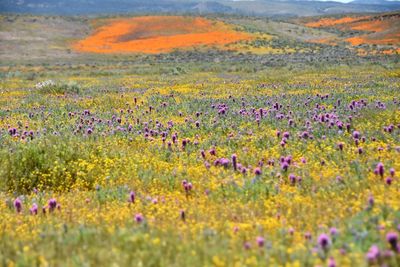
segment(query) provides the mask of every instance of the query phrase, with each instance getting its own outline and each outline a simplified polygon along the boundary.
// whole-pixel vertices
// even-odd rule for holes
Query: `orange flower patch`
[[[196,17],[168,16],[145,16],[125,19],[111,20],[109,24],[101,27],[92,35],[74,44],[74,48],[78,51],[83,52],[106,53],[158,53],[169,52],[176,49],[193,47],[198,46],[221,46],[239,41],[252,39],[252,36],[246,33],[236,31],[230,26],[218,21],[212,21],[204,18]]]
[[[338,29],[342,31],[360,31],[364,32],[344,40],[355,46],[362,44],[379,45],[392,45],[398,47],[400,43],[400,14],[396,13],[388,14],[373,16],[353,17],[345,17],[340,19],[330,18],[325,18],[304,24],[311,27],[330,27]],[[313,40],[311,42],[328,43],[326,40]]]
[[[306,23],[305,25],[309,27],[329,27],[341,24],[350,23],[350,22],[359,21],[357,20],[368,18],[368,17],[364,16],[366,17],[355,17],[357,18],[349,17],[344,17],[339,19],[331,18],[324,18],[317,21],[314,21]]]

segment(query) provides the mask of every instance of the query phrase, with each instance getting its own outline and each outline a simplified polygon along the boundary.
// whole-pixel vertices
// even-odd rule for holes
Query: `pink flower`
[[[138,224],[139,223],[143,222],[144,218],[142,214],[140,213],[139,213],[135,215],[135,220]]]
[[[322,249],[327,249],[329,246],[331,242],[331,241],[328,235],[324,233],[320,235],[319,235],[318,239],[318,243]]]
[[[36,203],[34,203],[30,209],[30,213],[33,215],[37,215],[38,211],[38,207]]]
[[[328,267],[336,267],[337,266],[335,261],[333,257],[332,257],[328,259]]]
[[[260,247],[263,247],[265,243],[265,239],[263,237],[259,236],[256,238],[257,245]]]
[[[262,172],[260,168],[258,167],[254,169],[254,174],[258,176],[261,175]]]
[[[398,238],[398,234],[395,232],[389,232],[386,236],[386,240],[388,241],[391,246],[392,249],[395,250],[397,249]]]
[[[372,245],[366,255],[367,260],[370,262],[375,262],[380,256],[380,252],[379,248],[375,245]]]

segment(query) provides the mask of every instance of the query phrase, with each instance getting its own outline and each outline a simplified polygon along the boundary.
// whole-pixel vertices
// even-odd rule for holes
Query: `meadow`
[[[57,50],[33,53],[30,58],[12,63],[15,51],[0,53],[8,62],[1,65],[0,110],[0,265],[5,266],[338,266],[398,266],[400,262],[400,97],[400,71],[397,54],[374,53],[362,56],[345,45],[337,47],[284,38],[275,31],[261,32],[263,22],[276,29],[291,22],[272,22],[246,18],[228,17],[223,21],[249,26],[240,30],[262,37],[274,50],[248,40],[233,44],[239,51],[216,50],[212,49],[147,55],[80,54],[76,51],[68,53],[65,46]],[[328,33],[310,27],[308,37]],[[83,21],[71,19],[71,29]],[[39,53],[52,53],[53,58],[42,58]],[[18,23],[27,17],[11,18]]]

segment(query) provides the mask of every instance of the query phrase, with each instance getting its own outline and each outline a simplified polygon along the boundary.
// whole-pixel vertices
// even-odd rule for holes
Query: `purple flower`
[[[186,179],[182,181],[182,185],[184,189],[186,192],[187,193],[188,193],[192,190],[193,186],[192,183],[188,182]]]
[[[393,180],[391,177],[387,177],[385,180],[385,181],[387,185],[391,185]]]
[[[38,211],[38,207],[36,203],[34,203],[30,209],[30,213],[33,215],[37,215]]]
[[[57,206],[57,202],[56,199],[53,198],[49,200],[48,203],[49,210],[50,212],[54,211]]]
[[[22,210],[22,203],[20,199],[18,198],[17,197],[14,201],[14,206],[17,213],[20,213]]]
[[[265,239],[263,237],[259,236],[256,238],[257,245],[260,247],[263,247],[265,243]]]
[[[387,242],[392,246],[390,247],[394,250],[397,250],[398,236],[399,235],[395,232],[389,232],[386,236],[386,237]]]
[[[254,169],[254,174],[258,176],[261,175],[262,172],[260,168],[258,167]]]
[[[368,203],[371,208],[373,206],[375,201],[374,200],[373,196],[371,194],[368,198]]]
[[[339,232],[338,232],[337,228],[333,227],[331,228],[330,229],[330,234],[331,236],[335,236],[338,235]]]
[[[333,257],[330,257],[328,260],[328,267],[336,267],[337,266],[335,261]]]
[[[318,239],[318,243],[322,249],[327,249],[329,246],[331,242],[329,236],[327,234],[323,233],[319,235]]]
[[[382,178],[384,174],[384,166],[382,162],[379,162],[376,167],[375,169],[375,173],[380,175]]]
[[[284,162],[281,164],[281,168],[283,171],[287,171],[289,166],[290,165],[286,162]]]
[[[284,132],[283,135],[284,138],[289,139],[290,135],[289,132]]]
[[[344,146],[344,145],[341,141],[339,144],[338,142],[338,147],[340,151],[342,151]]]
[[[373,262],[374,262],[378,259],[380,255],[380,251],[378,247],[379,246],[373,245],[372,245],[366,255],[367,260],[372,263]]]
[[[234,154],[231,156],[232,162],[232,163],[234,171],[238,170],[237,169],[237,156],[238,155]]]
[[[135,215],[135,220],[138,224],[139,223],[143,222],[144,219],[142,214],[140,213],[139,213]]]
[[[295,185],[296,181],[296,176],[294,174],[290,174],[289,176],[289,180],[291,185]]]
[[[135,194],[132,190],[129,195],[129,202],[134,203],[135,201]]]
[[[360,135],[361,134],[357,131],[353,131],[353,138],[355,139],[359,139]]]
[[[209,150],[210,155],[216,156],[216,152],[215,148],[213,148]]]
[[[394,168],[390,168],[390,172],[389,170],[391,176],[394,177],[395,173],[395,169]]]

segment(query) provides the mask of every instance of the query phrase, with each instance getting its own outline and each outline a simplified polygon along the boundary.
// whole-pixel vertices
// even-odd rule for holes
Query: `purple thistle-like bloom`
[[[395,173],[395,169],[394,168],[390,168],[390,170],[389,171],[391,176],[394,177]]]
[[[203,150],[201,150],[201,155],[204,160],[206,158],[205,151]]]
[[[134,203],[135,201],[135,194],[132,190],[129,195],[129,202]]]
[[[375,172],[381,176],[382,178],[384,174],[384,167],[383,163],[379,162],[376,167]]]
[[[329,246],[331,242],[329,236],[327,234],[323,233],[319,235],[318,239],[318,243],[322,249],[327,249]]]
[[[290,174],[289,176],[289,180],[291,185],[295,185],[296,181],[296,176],[294,174]]]
[[[289,166],[290,165],[286,162],[284,162],[281,164],[281,168],[283,171],[287,171]]]
[[[140,213],[139,213],[135,215],[135,220],[138,224],[139,223],[143,222],[144,218],[142,214]]]
[[[249,242],[245,242],[244,244],[244,248],[247,250],[249,250],[251,248],[251,244]]]
[[[284,138],[289,139],[290,135],[289,132],[284,132],[283,135]]]
[[[360,135],[361,134],[357,131],[353,131],[353,138],[358,139],[359,139]]]
[[[330,229],[330,234],[331,236],[335,236],[338,235],[339,232],[338,232],[337,228],[333,227],[331,228]]]
[[[374,200],[373,196],[371,194],[368,198],[368,203],[371,208],[373,206],[375,201]]]
[[[48,203],[49,210],[50,212],[54,211],[57,206],[57,202],[56,199],[53,198],[49,200]]]
[[[337,265],[333,257],[330,257],[328,260],[328,267],[336,267]]]
[[[192,183],[188,182],[186,179],[182,181],[182,185],[184,189],[186,192],[187,193],[192,190],[193,186]]]
[[[37,215],[38,211],[38,207],[36,203],[34,203],[30,209],[30,213],[33,215]]]
[[[389,232],[386,236],[386,237],[387,242],[392,246],[390,247],[394,250],[397,250],[398,236],[399,235],[395,232]]]
[[[260,168],[258,167],[254,169],[254,174],[258,176],[262,174],[262,172]]]
[[[18,198],[17,197],[14,201],[14,207],[17,213],[20,213],[22,210],[22,203],[20,199]]]
[[[216,166],[220,165],[226,168],[228,168],[228,167],[230,163],[231,162],[227,159],[225,158],[221,158],[219,159],[214,162],[215,166]]]
[[[339,144],[338,142],[338,147],[340,151],[342,151],[344,147],[344,145],[341,141]]]
[[[379,246],[373,245],[372,245],[369,250],[367,254],[366,255],[367,260],[370,262],[375,262],[380,256],[380,251],[378,247]]]
[[[385,181],[387,185],[391,185],[393,180],[391,177],[387,177],[385,180]]]
[[[209,154],[215,156],[216,156],[216,152],[215,148],[213,148],[209,150]]]
[[[265,239],[263,237],[259,236],[256,238],[257,245],[260,247],[263,247],[265,243]]]
[[[234,153],[231,157],[232,161],[233,168],[236,172],[237,168],[237,155],[235,154]]]

